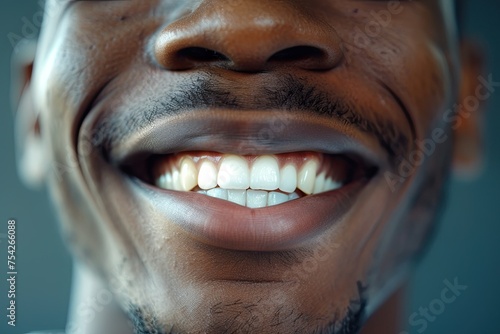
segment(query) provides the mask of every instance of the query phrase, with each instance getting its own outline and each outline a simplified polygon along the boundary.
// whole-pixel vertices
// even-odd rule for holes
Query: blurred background
[[[411,285],[411,302],[408,307],[408,315],[430,307],[434,311],[426,322],[426,328],[417,320],[426,318],[405,319],[407,333],[446,334],[500,334],[497,323],[500,316],[500,260],[500,220],[498,216],[500,205],[500,151],[498,144],[500,137],[500,87],[487,102],[487,112],[485,125],[486,167],[482,176],[472,183],[453,180],[449,192],[449,199],[441,224],[424,260],[420,264]],[[16,37],[38,32],[39,17],[42,11],[41,1],[3,0],[0,15],[0,136],[1,154],[0,193],[1,222],[0,235],[0,306],[1,312],[0,333],[15,334],[36,330],[63,329],[66,321],[71,277],[71,260],[60,239],[54,214],[45,191],[33,192],[25,188],[18,179],[15,167],[13,117],[9,97],[10,61],[12,50],[11,40]],[[465,33],[480,42],[486,50],[489,58],[486,74],[492,74],[494,82],[500,81],[500,41],[497,23],[500,16],[500,2],[493,0],[469,1],[466,13]],[[17,222],[17,309],[16,320],[17,325],[14,329],[6,324],[7,290],[6,278],[7,219],[15,218]],[[445,285],[445,279],[452,283],[456,280],[467,287],[455,301],[440,309],[438,300]],[[27,21],[32,23],[31,28],[25,28]]]

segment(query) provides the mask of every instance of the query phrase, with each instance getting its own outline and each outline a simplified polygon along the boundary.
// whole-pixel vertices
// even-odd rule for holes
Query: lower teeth
[[[208,190],[198,190],[197,193],[206,195],[212,197],[221,199],[250,208],[261,208],[281,204],[301,197],[298,191],[288,194],[280,192],[271,192],[260,190],[228,190],[218,187]]]

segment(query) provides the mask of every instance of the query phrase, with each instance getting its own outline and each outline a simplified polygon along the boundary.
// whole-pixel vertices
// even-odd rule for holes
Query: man
[[[479,114],[460,108],[468,97],[477,95],[479,64],[477,52],[459,39],[453,1],[263,1],[259,0],[137,1],[49,1],[43,28],[34,58],[23,65],[18,111],[19,170],[28,185],[47,184],[60,215],[62,230],[76,260],[74,299],[67,333],[359,333],[399,333],[403,291],[412,264],[430,234],[451,167],[469,170],[477,165]],[[84,307],[90,300],[100,311],[89,316]],[[485,95],[487,85],[478,90]]]

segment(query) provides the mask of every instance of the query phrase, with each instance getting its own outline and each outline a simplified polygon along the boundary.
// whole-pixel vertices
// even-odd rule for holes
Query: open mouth
[[[212,110],[207,113],[187,113],[174,119],[162,119],[113,146],[109,151],[110,169],[107,177],[95,176],[120,190],[113,193],[124,201],[132,201],[140,215],[137,219],[152,224],[157,231],[172,225],[180,228],[191,238],[208,245],[227,249],[253,251],[272,251],[296,248],[343,219],[353,206],[363,191],[387,164],[381,149],[361,133],[344,134],[339,123],[317,118],[308,118],[287,113],[286,126],[267,140],[259,136],[261,129],[272,129],[273,124],[267,112],[230,113],[225,110]],[[101,166],[95,166],[95,173],[102,174]],[[115,173],[115,166],[123,173]]]
[[[370,168],[358,158],[345,155],[335,155],[312,152],[301,152],[266,155],[240,155],[201,151],[193,151],[166,155],[155,156],[150,159],[147,168],[149,176],[145,180],[162,189],[187,192],[193,192],[220,199],[251,208],[260,208],[277,205],[307,196],[337,190],[350,183],[364,177],[371,177],[374,168]]]

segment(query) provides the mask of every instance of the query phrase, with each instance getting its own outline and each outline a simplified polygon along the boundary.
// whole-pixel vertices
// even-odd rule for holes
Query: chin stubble
[[[321,320],[322,325],[318,325],[319,319],[314,320],[295,309],[277,305],[274,311],[274,318],[280,318],[279,323],[273,321],[262,325],[253,315],[244,312],[250,305],[259,306],[255,303],[249,304],[240,300],[226,304],[218,304],[213,306],[211,312],[216,309],[219,314],[226,316],[225,320],[211,324],[200,332],[207,333],[281,333],[287,327],[287,333],[308,334],[355,334],[359,332],[365,319],[365,307],[367,303],[365,295],[366,288],[358,281],[358,296],[351,301],[343,317],[333,315],[329,321]],[[142,307],[131,303],[127,312],[133,326],[133,334],[192,334],[178,328],[175,324],[166,325],[159,320],[157,316],[146,307]]]

